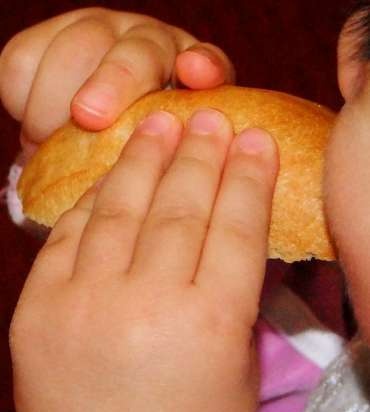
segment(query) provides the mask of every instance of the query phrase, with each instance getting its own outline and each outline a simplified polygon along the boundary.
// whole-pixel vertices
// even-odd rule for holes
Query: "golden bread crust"
[[[230,86],[204,91],[171,90],[152,93],[139,100],[124,112],[113,126],[99,133],[84,131],[71,122],[55,132],[40,148],[25,169],[19,183],[18,190],[27,217],[47,226],[53,226],[60,215],[72,207],[94,182],[111,168],[138,122],[149,113],[155,110],[167,110],[177,115],[185,122],[197,108],[212,107],[225,113],[232,122],[236,133],[247,127],[260,127],[270,132],[277,141],[280,155],[280,170],[273,201],[273,208],[269,240],[269,257],[282,259],[288,262],[313,258],[325,260],[334,260],[334,254],[328,234],[323,211],[322,188],[323,156],[328,136],[335,115],[326,108],[293,96],[271,91]]]

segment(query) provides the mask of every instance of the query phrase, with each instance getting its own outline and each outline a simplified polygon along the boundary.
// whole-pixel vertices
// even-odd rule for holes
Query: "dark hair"
[[[350,16],[353,16],[354,19],[348,28],[348,30],[355,32],[359,37],[359,41],[360,41],[358,50],[356,52],[356,57],[362,60],[370,60],[370,0],[357,0],[350,12]]]

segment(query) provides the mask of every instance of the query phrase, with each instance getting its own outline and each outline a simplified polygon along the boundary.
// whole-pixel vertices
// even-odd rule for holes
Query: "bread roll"
[[[334,117],[333,113],[322,106],[285,94],[271,91],[230,86],[203,91],[173,90],[156,92],[143,97],[126,110],[112,127],[100,132],[91,132],[83,130],[71,122],[55,132],[41,147],[25,168],[18,186],[18,192],[22,201],[25,215],[31,219],[46,226],[53,226],[60,215],[73,206],[83,193],[111,168],[138,122],[149,113],[155,110],[167,110],[177,115],[185,122],[197,108],[211,107],[222,111],[231,119],[236,133],[247,127],[260,127],[270,132],[277,141],[280,155],[280,170],[274,196],[269,239],[269,257],[282,259],[287,262],[311,259],[334,260],[334,254],[328,233],[323,211],[322,190],[323,153]]]

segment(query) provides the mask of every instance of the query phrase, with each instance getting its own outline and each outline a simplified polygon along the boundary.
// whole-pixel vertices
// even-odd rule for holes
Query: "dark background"
[[[275,89],[298,95],[338,109],[342,103],[336,84],[336,43],[339,32],[351,5],[349,0],[181,0],[94,1],[61,0],[53,1],[0,0],[0,47],[2,48],[12,35],[27,27],[57,14],[80,7],[101,6],[148,14],[185,29],[204,41],[212,42],[224,49],[235,64],[238,85]],[[0,412],[14,411],[11,393],[11,368],[7,337],[10,319],[26,276],[39,245],[37,241],[13,225],[9,220],[5,207],[1,204],[0,211]],[[18,150],[18,126],[0,107],[0,188],[5,184],[8,169]]]

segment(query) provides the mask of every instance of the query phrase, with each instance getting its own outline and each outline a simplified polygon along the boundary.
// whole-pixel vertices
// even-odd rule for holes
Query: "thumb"
[[[208,43],[198,43],[183,51],[177,55],[172,80],[172,84],[177,86],[181,84],[191,89],[198,89],[198,90],[216,87],[223,84],[231,84],[235,82],[235,71],[233,65],[228,57],[220,48]]]

